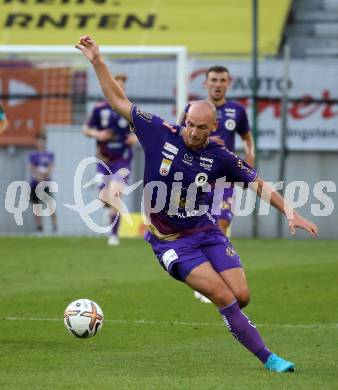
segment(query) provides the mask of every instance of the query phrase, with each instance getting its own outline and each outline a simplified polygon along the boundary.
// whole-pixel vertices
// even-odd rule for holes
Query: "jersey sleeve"
[[[31,165],[36,166],[36,161],[35,154],[36,153],[32,152],[28,155],[28,163]]]
[[[96,106],[92,111],[90,116],[87,121],[87,125],[89,128],[93,128],[95,129],[99,127],[99,110]]]
[[[157,144],[162,140],[168,136],[169,129],[161,118],[157,116],[143,111],[135,105],[133,105],[130,112],[132,120],[131,128],[134,130],[144,150],[147,150]]]
[[[244,135],[248,133],[250,131],[250,127],[247,114],[245,109],[241,106],[240,107],[240,119],[238,127],[236,128],[236,132],[240,135]]]
[[[226,148],[223,148],[221,158],[221,166],[222,166],[221,170],[222,176],[225,176],[227,181],[233,183],[243,183],[247,187],[248,184],[255,181],[258,175],[258,173],[255,169],[251,167],[243,160],[235,154],[231,152]]]
[[[49,155],[49,164],[54,164],[55,160],[55,156],[54,152],[50,152],[48,153]]]
[[[185,126],[185,122],[186,116],[190,107],[191,104],[189,102],[185,107],[183,113],[182,112],[182,117],[180,123],[178,123],[182,126]],[[184,113],[184,117],[183,115]]]

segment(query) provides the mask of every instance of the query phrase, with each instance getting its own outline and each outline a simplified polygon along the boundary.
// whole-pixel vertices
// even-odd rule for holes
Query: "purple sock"
[[[118,235],[118,233],[120,222],[120,216],[116,214],[112,214],[111,219],[111,223],[113,223],[114,224],[111,231],[111,235]]]
[[[222,309],[220,309],[220,313],[223,319],[225,324],[230,331],[234,337],[236,339],[259,359],[264,364],[267,360],[271,353],[268,348],[266,348],[265,344],[255,326],[249,319],[240,309],[240,308],[236,299],[233,303]]]

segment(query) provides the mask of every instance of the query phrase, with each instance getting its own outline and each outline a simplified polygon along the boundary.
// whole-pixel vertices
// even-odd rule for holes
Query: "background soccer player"
[[[40,182],[45,181],[51,180],[51,174],[54,168],[54,153],[46,150],[46,137],[43,133],[37,137],[36,142],[36,150],[30,153],[28,158],[29,162],[29,167],[31,174],[30,187],[31,185],[31,195],[30,199],[33,204],[37,204],[41,202],[41,196],[47,204],[49,208],[51,203],[47,201],[51,198],[51,194],[48,187],[45,188],[44,193],[40,194],[38,198],[36,191],[37,186]],[[39,232],[43,231],[42,217],[34,214],[35,218],[36,228]],[[57,232],[57,225],[56,214],[55,212],[51,214],[52,226],[53,232]],[[45,197],[46,193],[49,197]]]
[[[129,132],[129,122],[117,112],[111,108],[107,101],[101,101],[96,104],[88,120],[83,134],[96,139],[97,143],[97,157],[106,163],[113,174],[122,168],[127,168],[130,172],[133,152],[131,146],[137,142],[137,137]],[[117,214],[116,210],[106,202],[106,207],[108,211],[109,221],[113,223],[113,227],[110,233],[108,240],[109,245],[119,245],[118,233],[120,218]],[[104,191],[113,192],[118,183],[115,183],[113,178],[103,165],[98,164],[97,169],[101,179],[100,190]],[[123,92],[128,77],[124,74],[116,74],[115,79]],[[103,195],[102,199],[110,197]]]
[[[206,71],[206,78],[204,85],[208,92],[207,99],[216,106],[217,116],[217,121],[218,125],[216,131],[213,133],[211,138],[222,145],[227,147],[231,152],[235,152],[235,134],[238,133],[242,141],[245,153],[244,159],[250,166],[254,166],[255,156],[255,147],[246,112],[243,106],[237,102],[227,99],[226,95],[230,85],[230,74],[228,68],[217,65],[210,68]],[[233,217],[231,207],[233,199],[234,186],[225,189],[221,209],[221,214],[217,217],[219,226],[225,235],[229,235],[229,227]],[[180,121],[181,125],[185,125],[186,116],[190,105],[188,103]]]
[[[0,106],[0,134],[4,132],[8,126],[8,122],[5,115],[4,111],[1,105]]]
[[[255,147],[246,112],[243,106],[234,101],[226,99],[226,95],[230,85],[230,77],[229,70],[222,66],[217,65],[210,68],[206,71],[204,86],[208,92],[207,99],[216,106],[217,118],[217,128],[211,138],[220,144],[227,147],[231,152],[235,152],[235,134],[238,133],[242,141],[245,153],[245,160],[250,166],[254,166],[255,156],[254,152]],[[233,218],[232,206],[234,194],[234,186],[233,185],[224,189],[223,198],[222,200],[220,214],[214,217],[223,233],[230,238],[230,224]],[[210,300],[195,291],[194,296],[202,302],[210,304]],[[190,105],[189,103],[185,108],[184,112],[180,121],[181,125],[185,125],[186,118]]]
[[[99,53],[99,48],[89,36],[83,36],[76,46],[88,59],[93,65],[103,91],[110,105],[133,125],[145,153],[145,164],[144,181],[145,186],[162,183],[165,189],[171,184],[171,191],[153,191],[145,197],[145,211],[149,213],[151,223],[147,237],[160,263],[171,275],[209,298],[218,309],[227,327],[236,339],[260,360],[268,370],[279,372],[294,371],[294,364],[283,359],[272,353],[266,346],[254,324],[245,316],[240,307],[248,302],[248,291],[240,291],[238,280],[245,277],[239,258],[228,238],[224,236],[208,211],[208,205],[204,204],[207,192],[202,188],[219,179],[224,182],[224,175],[231,182],[241,182],[252,185],[262,197],[287,217],[291,233],[294,234],[297,227],[305,229],[312,235],[317,235],[317,226],[303,218],[288,205],[283,198],[258,176],[256,171],[235,155],[208,138],[217,127],[215,107],[208,101],[195,102],[189,109],[185,128],[179,128],[176,133],[159,117],[142,111],[130,102],[113,78]],[[160,196],[164,196],[164,206],[161,211],[151,214],[149,208]],[[178,187],[177,182],[181,183],[181,191],[177,192]],[[207,166],[204,161],[209,161]]]

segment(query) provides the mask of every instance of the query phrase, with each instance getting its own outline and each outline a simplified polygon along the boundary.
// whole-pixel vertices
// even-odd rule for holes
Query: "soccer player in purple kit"
[[[238,133],[241,138],[245,153],[244,159],[250,166],[254,167],[255,155],[255,147],[246,112],[242,105],[234,101],[226,99],[226,95],[231,83],[229,70],[225,67],[217,65],[209,68],[206,72],[206,78],[204,85],[208,92],[207,100],[214,104],[216,108],[218,125],[216,130],[213,134],[211,138],[222,145],[227,147],[231,152],[235,152],[235,134]],[[227,237],[229,227],[233,217],[231,209],[234,186],[225,189],[221,209],[221,213],[218,218],[218,225],[223,232]],[[190,102],[186,107],[180,121],[181,125],[185,125],[186,115],[190,106]]]
[[[41,197],[45,201],[48,207],[50,207],[50,200],[51,194],[48,186],[44,189],[44,193],[40,194],[36,193],[38,184],[43,181],[50,181],[50,176],[54,168],[54,162],[55,160],[54,153],[46,150],[46,134],[41,134],[37,136],[36,143],[36,150],[30,153],[28,158],[31,175],[31,179],[30,183],[31,189],[30,201],[34,204],[37,204],[41,202]],[[35,216],[36,230],[39,232],[43,232],[42,217],[34,214]],[[53,232],[57,232],[57,226],[56,213],[51,213],[52,227]]]
[[[100,54],[97,44],[88,36],[83,36],[76,46],[92,64],[107,100],[111,106],[132,124],[145,153],[145,163],[144,178],[145,190],[154,185],[158,188],[156,194],[145,191],[145,209],[153,204],[164,193],[164,204],[161,211],[150,213],[151,224],[146,239],[151,245],[160,263],[171,275],[209,298],[218,309],[227,327],[235,338],[261,361],[268,370],[278,372],[294,371],[294,364],[279,357],[267,348],[256,327],[241,310],[241,297],[236,289],[236,280],[232,279],[232,270],[241,268],[240,259],[227,237],[224,236],[208,211],[209,207],[205,202],[206,194],[210,189],[208,183],[224,181],[224,176],[231,182],[242,182],[256,189],[257,193],[287,217],[291,233],[295,234],[296,228],[306,229],[311,235],[317,235],[317,226],[302,217],[287,204],[283,198],[258,176],[256,171],[231,152],[208,138],[217,127],[215,107],[208,101],[194,102],[189,109],[185,127],[179,127],[175,133],[160,117],[142,111],[130,102],[110,73]],[[172,187],[166,192],[167,185]]]
[[[225,67],[218,65],[209,68],[206,72],[204,86],[208,92],[207,99],[216,106],[217,118],[217,129],[210,138],[222,145],[227,147],[231,152],[235,152],[235,134],[237,133],[241,138],[245,153],[244,159],[250,166],[254,166],[255,156],[255,147],[246,112],[243,106],[234,101],[226,99],[226,95],[231,83],[229,70]],[[221,213],[215,217],[220,228],[225,235],[230,237],[230,224],[233,218],[232,206],[234,198],[234,186],[233,185],[224,189],[223,196],[221,203]],[[185,108],[180,121],[181,125],[185,125],[186,116],[191,103],[189,103]],[[202,302],[207,303],[211,301],[199,293],[195,291],[194,296]],[[210,198],[212,199],[214,193],[210,192]]]
[[[106,163],[113,175],[121,168],[131,169],[131,163],[133,154],[132,145],[137,143],[137,137],[129,132],[129,124],[127,120],[114,110],[110,106],[107,101],[101,101],[96,104],[88,120],[83,134],[96,139],[97,143],[97,157],[101,160]],[[116,180],[117,176],[112,177],[102,164],[98,164],[97,169],[100,179],[99,190],[111,193],[120,185]],[[105,203],[109,216],[109,220],[114,224],[108,238],[108,245],[114,246],[119,244],[118,232],[120,223],[120,218],[115,209],[106,202]],[[123,91],[125,90],[125,84],[127,80],[127,76],[121,73],[115,75],[115,79]],[[101,193],[101,200],[107,199],[110,195]]]

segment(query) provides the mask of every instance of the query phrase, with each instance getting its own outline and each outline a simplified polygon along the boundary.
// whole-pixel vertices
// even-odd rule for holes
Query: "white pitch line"
[[[144,325],[167,326],[224,326],[224,323],[193,322],[175,321],[170,322],[146,320],[118,320],[106,319],[103,321],[115,324],[131,324]],[[338,329],[338,323],[327,324],[321,323],[299,324],[270,324],[265,323],[261,324],[257,324],[258,327],[279,328],[290,328],[313,329],[317,328],[334,329]],[[8,317],[3,320],[12,321],[35,321],[60,322],[63,320],[60,318],[43,318],[21,317]]]

